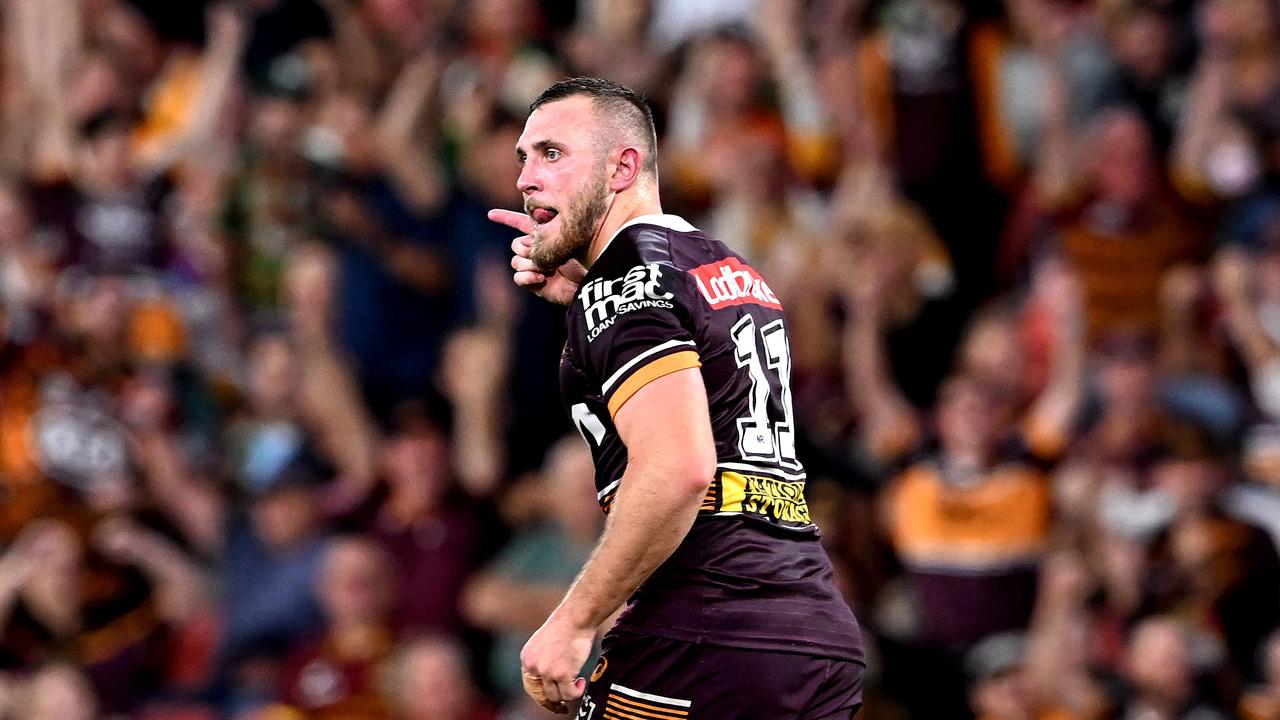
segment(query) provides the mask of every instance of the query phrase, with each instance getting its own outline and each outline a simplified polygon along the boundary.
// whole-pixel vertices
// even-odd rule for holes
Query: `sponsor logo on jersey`
[[[781,310],[781,303],[766,282],[755,269],[732,256],[716,262],[700,266],[689,271],[693,276],[698,289],[713,309],[717,309],[746,303],[750,303]]]
[[[723,500],[720,512],[749,514],[789,526],[806,526],[812,523],[804,492],[804,483],[800,481],[786,481],[762,476],[742,474],[729,471],[722,471],[719,480]]]
[[[606,657],[601,656],[589,678],[590,682],[597,682],[602,677],[608,666],[608,661]]]
[[[588,332],[588,342],[592,341],[614,324],[619,316],[644,308],[656,308],[671,309],[674,295],[661,287],[662,267],[655,263],[634,266],[621,277],[609,279],[601,278],[592,281],[581,288],[578,297],[583,306]]]

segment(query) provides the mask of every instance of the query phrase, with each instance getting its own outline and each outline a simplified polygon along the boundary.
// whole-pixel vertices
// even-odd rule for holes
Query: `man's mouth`
[[[544,225],[548,223],[556,217],[558,213],[554,209],[542,207],[534,207],[529,213],[530,217],[534,220],[535,224]]]

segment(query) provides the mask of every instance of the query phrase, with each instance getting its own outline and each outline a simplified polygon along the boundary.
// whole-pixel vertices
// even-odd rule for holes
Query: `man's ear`
[[[617,159],[614,164],[615,168],[609,180],[609,189],[616,193],[624,190],[635,184],[640,178],[642,171],[642,158],[639,150],[633,147],[626,147],[621,150]]]

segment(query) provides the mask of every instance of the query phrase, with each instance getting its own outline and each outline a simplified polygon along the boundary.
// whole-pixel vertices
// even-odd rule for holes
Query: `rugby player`
[[[782,303],[756,270],[722,244],[677,216],[662,214],[658,190],[655,131],[650,110],[631,90],[607,80],[578,78],[554,84],[535,100],[516,149],[525,213],[493,209],[488,217],[523,233],[512,242],[515,283],[550,301],[570,306],[559,380],[570,414],[593,451],[599,503],[609,518],[597,546],[565,598],[520,653],[526,690],[547,709],[566,714],[575,702],[584,720],[848,720],[860,705],[864,658],[858,625],[833,583],[833,570],[805,504],[803,467],[796,457],[790,382],[791,359]],[[626,601],[628,606],[603,640],[601,657],[588,680],[577,675],[590,654],[597,627]]]

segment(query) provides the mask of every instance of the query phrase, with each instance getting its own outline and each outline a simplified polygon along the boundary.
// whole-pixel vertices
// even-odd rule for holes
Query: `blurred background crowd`
[[[564,312],[516,292],[508,277],[510,230],[485,221],[488,207],[519,207],[513,149],[530,99],[556,79],[579,74],[611,77],[645,94],[658,115],[664,206],[734,246],[763,272],[789,311],[795,399],[812,508],[872,652],[863,715],[867,720],[1275,720],[1280,717],[1280,49],[1280,5],[1270,0],[458,0],[2,0],[0,25],[0,717],[13,719],[522,720],[547,716],[520,695],[517,652],[566,589],[600,531],[588,453],[561,406],[556,381]]]

